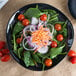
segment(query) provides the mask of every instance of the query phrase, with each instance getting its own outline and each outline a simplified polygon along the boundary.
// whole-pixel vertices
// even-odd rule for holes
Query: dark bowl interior
[[[51,6],[51,5],[40,3],[36,3],[34,4],[30,4],[23,7],[18,10],[13,14],[9,20],[8,25],[7,23],[6,36],[8,47],[9,49],[11,54],[16,61],[24,67],[31,70],[37,71],[41,71],[42,70],[41,66],[43,65],[39,64],[39,67],[34,67],[36,66],[32,67],[29,67],[27,68],[22,60],[18,58],[15,54],[12,49],[12,43],[11,42],[12,36],[11,35],[13,34],[11,34],[15,23],[17,22],[17,17],[20,13],[24,13],[28,8],[32,7],[36,7],[37,4],[39,7],[39,9],[52,9],[56,11],[59,15],[59,17],[60,21],[64,21],[68,20],[67,27],[68,31],[68,35],[66,40],[66,44],[67,44],[63,51],[64,52],[68,52],[70,49],[72,45],[74,37],[74,32],[73,27],[71,23],[67,17],[61,12],[57,9]],[[57,58],[53,59],[53,65],[50,67],[45,67],[45,71],[46,70],[50,69],[58,64],[66,55],[61,55],[57,56]]]

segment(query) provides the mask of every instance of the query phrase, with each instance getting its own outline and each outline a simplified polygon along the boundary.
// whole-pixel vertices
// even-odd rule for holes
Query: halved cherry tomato
[[[70,62],[73,64],[76,64],[76,56],[74,56],[70,58]]]
[[[7,49],[3,49],[2,52],[4,54],[9,54],[9,50]]]
[[[3,55],[5,56],[1,57],[1,61],[4,62],[6,62],[10,60],[10,55]]]
[[[45,59],[45,62],[44,62],[47,67],[50,67],[52,64],[52,60],[50,59]]]
[[[76,56],[76,52],[72,50],[71,49],[68,53],[68,57],[69,56],[71,57]]]
[[[56,48],[57,46],[57,42],[56,41],[52,41],[51,46],[52,48]]]
[[[61,24],[55,24],[55,29],[58,31],[62,30],[61,29]]]
[[[57,36],[57,40],[60,41],[64,40],[63,39],[63,35],[62,34],[58,34]]]
[[[44,14],[40,16],[40,20],[45,21],[47,20],[47,16],[48,15]]]
[[[5,46],[6,42],[4,41],[0,41],[0,49],[3,49]]]
[[[29,24],[29,20],[28,19],[24,19],[22,22],[23,25],[26,26]]]
[[[26,18],[25,17],[23,14],[22,15],[21,13],[18,17],[18,20],[21,21]]]
[[[2,51],[0,51],[0,57],[4,56],[3,55]]]

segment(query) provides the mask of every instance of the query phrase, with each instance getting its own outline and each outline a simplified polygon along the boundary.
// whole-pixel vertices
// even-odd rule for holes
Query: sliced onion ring
[[[23,30],[23,34],[25,38],[28,38],[30,36],[26,36],[25,32],[27,31],[31,31],[30,32],[37,30],[36,29],[34,25],[30,25],[26,26]]]
[[[34,49],[29,49],[26,47],[24,46],[29,42],[26,41],[25,43],[25,37],[23,40],[23,46],[25,50],[31,50],[32,51],[36,49],[36,47],[32,48]]]
[[[52,32],[51,32],[53,36],[54,30],[54,26],[50,24],[46,24],[49,25],[52,27]]]

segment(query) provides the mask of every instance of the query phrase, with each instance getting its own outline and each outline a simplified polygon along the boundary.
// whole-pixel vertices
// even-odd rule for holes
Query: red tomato
[[[22,33],[21,37],[16,39],[17,44],[20,44],[21,43],[23,38],[23,34]]]
[[[76,56],[76,52],[72,50],[71,49],[68,53],[68,57],[69,56],[71,57]]]
[[[44,62],[47,67],[50,67],[52,64],[52,60],[50,59],[45,59],[45,62]]]
[[[10,60],[10,55],[3,55],[5,56],[1,57],[1,61],[4,62],[6,62]]]
[[[2,51],[0,51],[0,57],[4,56],[3,55]]]
[[[29,24],[29,20],[28,19],[24,19],[22,22],[23,25],[26,26]]]
[[[5,46],[6,42],[4,41],[0,41],[0,49],[3,49]]]
[[[22,40],[19,38],[16,39],[17,44],[20,44]]]
[[[56,48],[57,46],[57,42],[56,41],[52,41],[51,46],[52,48]]]
[[[55,24],[55,29],[58,31],[62,30],[61,29],[61,24]]]
[[[22,15],[21,13],[18,17],[18,20],[21,21],[26,18],[24,16],[23,13]]]
[[[45,21],[47,20],[47,16],[48,15],[44,14],[40,16],[40,20]]]
[[[70,58],[70,62],[73,64],[76,64],[76,56]]]
[[[2,52],[4,54],[8,54],[9,52],[9,50],[7,49],[3,49]]]
[[[57,40],[60,41],[64,40],[63,39],[63,35],[62,34],[58,34],[57,36]]]

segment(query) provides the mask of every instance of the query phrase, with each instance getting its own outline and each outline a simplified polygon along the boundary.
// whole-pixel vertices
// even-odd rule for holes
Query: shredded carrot
[[[41,47],[49,45],[48,44],[49,40],[51,40],[51,37],[49,35],[50,33],[51,35],[50,30],[46,30],[49,28],[45,28],[41,25],[38,30],[37,30],[33,32],[32,33],[32,42],[37,44],[39,47],[40,48]]]

